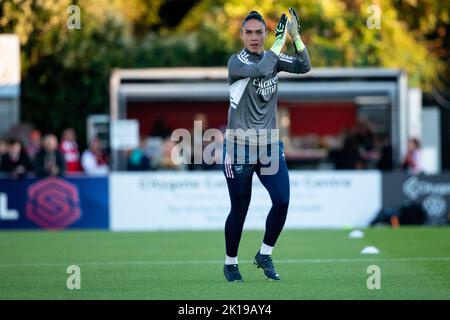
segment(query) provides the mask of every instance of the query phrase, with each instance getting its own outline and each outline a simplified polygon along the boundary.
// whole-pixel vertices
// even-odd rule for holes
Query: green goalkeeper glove
[[[283,13],[278,23],[276,30],[275,29],[276,35],[276,39],[273,45],[270,50],[272,50],[275,54],[279,55],[285,43],[286,37],[286,28],[288,20],[286,15]]]
[[[297,54],[305,49],[305,46],[302,41],[300,35],[300,20],[296,12],[293,8],[289,8],[289,12],[291,16],[291,18],[288,23],[287,26],[288,33],[289,33],[294,42],[294,46]]]

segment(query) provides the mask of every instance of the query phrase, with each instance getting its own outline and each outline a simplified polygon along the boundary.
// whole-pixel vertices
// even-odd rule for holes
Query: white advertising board
[[[230,209],[230,202],[225,178],[221,171],[215,172],[181,172],[113,173],[110,177],[110,221],[112,230],[182,230],[223,229],[225,221]],[[374,171],[355,172],[349,171],[338,172],[290,171],[291,193],[289,209],[285,228],[333,228],[367,226],[381,208],[381,173]],[[245,225],[245,229],[264,229],[265,220],[271,206],[270,196],[254,174],[253,181],[252,197]]]

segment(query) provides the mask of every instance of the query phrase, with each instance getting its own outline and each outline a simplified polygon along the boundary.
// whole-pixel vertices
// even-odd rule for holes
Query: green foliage
[[[328,66],[351,67],[373,66],[401,68],[408,72],[410,86],[420,86],[426,91],[441,84],[437,80],[448,79],[449,17],[449,1],[381,0],[375,2],[382,10],[381,29],[369,29],[365,23],[372,13],[368,9],[372,2],[368,0],[287,0],[282,2],[274,0],[201,0],[187,14],[175,29],[158,28],[161,22],[158,12],[168,0],[57,0],[1,0],[0,5],[0,33],[18,33],[21,42],[22,68],[22,119],[34,123],[43,130],[59,133],[67,126],[75,127],[80,136],[80,142],[84,140],[86,118],[89,114],[109,112],[108,89],[110,73],[113,68],[136,68],[186,66],[225,66],[231,53],[242,48],[239,32],[242,20],[251,10],[258,10],[265,18],[269,30],[267,48],[275,41],[273,31],[281,13],[291,6],[296,8],[301,20],[301,36],[310,53],[313,67]],[[71,3],[81,7],[81,30],[70,30],[65,26],[70,15],[66,10]],[[293,53],[293,46],[288,39],[287,52]]]
[[[373,5],[372,1],[366,0],[357,1],[341,0],[293,0],[280,2],[273,0],[249,0],[244,2],[237,0],[222,1],[204,0],[189,13],[179,27],[179,32],[200,30],[207,26],[216,37],[209,38],[207,45],[213,44],[218,37],[232,51],[238,50],[241,46],[239,31],[242,19],[252,10],[257,10],[264,16],[270,32],[267,41],[269,47],[274,40],[273,31],[279,16],[291,6],[297,8],[301,21],[303,39],[309,50],[313,66],[318,67],[338,66],[343,67],[353,67],[374,66],[405,69],[408,73],[410,86],[421,86],[426,92],[438,84],[438,75],[445,74],[445,64],[423,34],[435,32],[436,26],[448,25],[448,6],[427,0],[426,16],[414,19],[409,16],[406,22],[397,10],[409,8],[412,16],[420,16],[419,11],[414,9],[415,0],[393,6],[393,1],[381,0],[377,2],[381,12],[381,29],[369,29],[366,21],[374,13],[369,6]],[[409,28],[415,28],[412,32]]]
[[[134,34],[140,37],[145,36],[150,28],[151,29],[157,25],[161,22],[158,13],[164,1],[165,0],[125,0],[127,1],[119,0],[114,0],[113,2],[117,8],[132,25]]]
[[[126,58],[132,44],[129,35],[129,24],[111,8],[106,0],[78,0],[81,11],[81,29],[67,29],[67,20],[72,14],[66,10],[73,3],[68,0],[60,0],[56,2],[49,0],[34,1],[30,0],[10,0],[1,3],[3,16],[0,22],[1,33],[17,33],[21,41],[22,67],[22,119],[33,123],[45,132],[54,132],[58,134],[66,127],[74,127],[79,134],[81,143],[85,140],[85,124],[87,115],[95,113],[108,113],[108,86],[111,67],[116,66],[132,67]]]

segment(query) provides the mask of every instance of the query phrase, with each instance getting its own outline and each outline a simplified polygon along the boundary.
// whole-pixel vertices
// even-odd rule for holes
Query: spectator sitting
[[[15,179],[24,177],[27,172],[32,171],[32,165],[28,156],[24,150],[22,145],[20,141],[12,139],[8,143],[8,152],[2,156],[1,162],[1,166],[0,171],[9,173],[11,177]]]
[[[358,148],[364,152],[366,152],[370,151],[374,148],[375,144],[375,136],[373,131],[371,128],[372,124],[367,121],[363,120],[362,120],[357,123],[355,130],[355,135],[354,135]]]
[[[182,170],[186,169],[186,161],[184,153],[182,152],[180,144],[177,144],[169,137],[165,139],[165,140],[162,146],[162,150],[159,165],[159,169],[168,170]]]
[[[89,144],[89,148],[84,151],[81,158],[81,164],[84,171],[88,174],[95,175],[100,174],[100,175],[109,173],[109,167],[106,161],[105,155],[103,152],[100,140],[94,137]]]
[[[353,135],[349,135],[344,138],[344,142],[341,149],[336,151],[330,152],[330,158],[334,161],[335,169],[340,170],[344,170],[363,169],[363,163],[355,137]]]
[[[139,147],[132,150],[128,158],[127,166],[127,170],[132,171],[146,171],[150,169],[150,161],[149,157],[146,156],[145,151],[145,139],[141,138]]]
[[[62,177],[65,173],[66,167],[64,159],[62,155],[58,149],[58,141],[56,136],[52,134],[48,134],[43,137],[42,143],[42,147],[40,151],[36,156],[35,161],[35,168],[37,176],[58,176]]]
[[[145,150],[145,154],[149,157],[150,161],[150,170],[157,170],[159,166],[161,160],[164,141],[161,137],[149,137],[146,142]]]
[[[419,174],[422,172],[421,153],[421,147],[420,142],[417,138],[412,138],[408,140],[408,148],[407,153],[404,160],[402,164],[402,168],[412,174]]]
[[[30,134],[29,140],[25,147],[27,154],[32,161],[34,160],[36,156],[39,152],[41,148],[41,132],[38,130],[32,130]]]
[[[70,128],[64,130],[62,137],[61,143],[59,149],[63,155],[67,166],[67,172],[77,172],[81,171],[80,159],[77,142],[76,141],[76,135],[74,129]]]
[[[377,164],[377,169],[384,171],[392,171],[394,167],[393,160],[393,152],[389,137],[385,137],[382,139],[381,154],[380,158]]]

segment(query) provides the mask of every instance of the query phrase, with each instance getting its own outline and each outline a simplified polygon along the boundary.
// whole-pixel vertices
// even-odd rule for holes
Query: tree
[[[351,67],[374,66],[405,69],[408,73],[410,86],[419,86],[428,91],[439,83],[437,75],[444,75],[446,66],[432,46],[420,32],[410,30],[410,22],[403,20],[392,1],[382,0],[375,2],[381,10],[381,29],[369,29],[366,22],[371,15],[370,6],[374,4],[368,0],[351,1],[347,0],[295,0],[279,2],[272,0],[249,0],[244,2],[237,0],[222,1],[204,0],[189,12],[178,28],[178,32],[195,32],[202,34],[206,29],[211,34],[210,43],[216,41],[232,52],[240,49],[239,31],[242,19],[252,10],[257,10],[265,17],[268,28],[273,31],[279,16],[291,6],[297,8],[300,15],[302,28],[302,37],[307,45],[310,53],[313,66],[330,66]],[[434,5],[434,9],[429,12],[427,18],[418,21],[423,25],[427,19],[435,17],[439,8],[440,21],[448,23],[448,8],[444,9],[445,5]],[[272,31],[267,42],[272,43],[274,38]],[[434,32],[433,25],[424,28],[430,32]]]
[[[1,3],[1,10],[3,17],[0,21],[0,32],[12,32],[18,35],[21,43],[22,87],[21,103],[22,107],[22,120],[33,123],[44,132],[54,132],[58,134],[66,127],[74,127],[79,134],[81,142],[84,143],[86,117],[93,113],[108,113],[108,85],[111,68],[119,66],[132,66],[132,62],[126,58],[133,44],[130,40],[130,26],[119,12],[111,7],[108,0],[81,0],[76,3],[81,9],[81,29],[69,30],[66,23],[71,13],[66,10],[73,2],[68,0],[60,0],[56,2],[52,0],[8,0]]]
[[[22,119],[33,123],[44,131],[61,132],[65,127],[73,126],[80,135],[80,141],[84,142],[86,116],[95,113],[109,113],[108,88],[110,73],[113,68],[191,66],[225,66],[230,55],[242,47],[239,32],[242,20],[254,8],[264,15],[269,31],[268,45],[274,41],[273,31],[281,13],[291,6],[297,8],[301,19],[302,37],[308,48],[314,67],[327,66],[353,67],[372,66],[402,68],[408,72],[410,86],[421,86],[426,92],[448,80],[449,70],[449,11],[448,0],[440,2],[429,0],[288,0],[281,2],[273,0],[151,0],[1,0],[0,5],[0,33],[18,33],[21,44],[22,80]],[[70,15],[67,10],[70,5],[78,5],[81,11],[81,29],[69,30],[66,23]],[[374,4],[381,8],[381,29],[371,29],[367,27],[367,21],[373,13],[369,9]],[[172,29],[172,25],[184,12],[175,12],[175,8],[190,8],[178,26]],[[166,8],[178,18],[168,23],[162,20],[162,13],[167,16]],[[292,45],[289,40],[287,51],[293,54]]]

